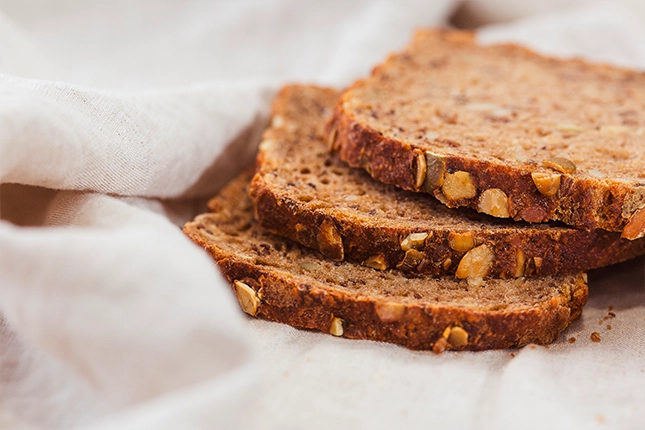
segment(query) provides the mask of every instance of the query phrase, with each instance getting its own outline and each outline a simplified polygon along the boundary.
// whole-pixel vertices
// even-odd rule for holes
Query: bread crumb
[[[609,324],[607,324],[606,328],[609,330],[613,329],[611,328],[613,327]]]
[[[510,355],[513,359],[515,356],[516,356],[514,352],[511,352]]]
[[[570,337],[568,340],[569,343],[575,343],[577,339],[574,337]]]
[[[600,334],[597,332],[592,332],[590,336],[590,339],[594,342],[600,342],[601,340]]]
[[[532,349],[536,349],[536,345],[531,345],[530,348]]]
[[[608,317],[611,318],[615,318],[616,316],[616,314],[610,311],[609,313],[608,311]]]
[[[608,311],[613,311],[613,306],[609,306],[608,309]]]

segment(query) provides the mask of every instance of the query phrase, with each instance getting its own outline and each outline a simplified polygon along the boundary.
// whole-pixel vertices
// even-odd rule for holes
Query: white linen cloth
[[[645,284],[642,258],[590,274],[590,300],[582,316],[550,347],[528,347],[518,350],[436,355],[373,342],[346,340],[245,317],[209,257],[186,238],[177,227],[203,209],[203,202],[252,159],[274,92],[286,82],[311,82],[341,87],[366,74],[391,51],[404,47],[415,28],[446,24],[456,1],[200,1],[0,0],[0,428],[287,428],[645,428]],[[529,15],[518,12],[516,21],[483,28],[481,41],[517,40],[556,55],[578,55],[645,69],[645,15],[637,4],[613,2]],[[589,340],[593,331],[600,333],[601,343]]]

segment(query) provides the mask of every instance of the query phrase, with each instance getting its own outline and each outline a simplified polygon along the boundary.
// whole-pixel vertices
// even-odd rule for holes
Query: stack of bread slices
[[[637,72],[572,60],[549,59],[515,45],[478,46],[472,33],[449,30],[418,31],[409,48],[387,60],[343,92],[311,86],[285,86],[274,101],[271,124],[263,136],[254,170],[245,172],[209,202],[210,212],[185,225],[185,233],[210,252],[233,288],[243,310],[251,315],[340,336],[397,343],[413,349],[476,350],[551,343],[581,312],[588,295],[586,270],[617,263],[645,253],[645,92],[645,76]]]

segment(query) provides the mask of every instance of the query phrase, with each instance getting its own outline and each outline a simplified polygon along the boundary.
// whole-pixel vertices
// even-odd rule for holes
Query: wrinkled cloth
[[[366,74],[389,53],[405,46],[416,28],[446,25],[457,1],[200,1],[0,0],[0,428],[32,429],[297,428],[645,428],[645,274],[643,258],[590,273],[590,299],[581,317],[551,346],[487,352],[431,354],[375,342],[353,341],[250,318],[245,316],[209,256],[183,235],[179,227],[205,208],[205,201],[252,161],[276,90],[288,82],[314,83],[342,88]],[[548,6],[504,8],[505,0],[494,1],[504,22],[483,27],[477,34],[482,43],[516,41],[548,54],[583,57],[645,70],[645,12],[639,5],[628,3],[547,2]],[[473,11],[495,15],[490,2],[469,1]],[[600,335],[600,342],[591,341],[593,331]]]

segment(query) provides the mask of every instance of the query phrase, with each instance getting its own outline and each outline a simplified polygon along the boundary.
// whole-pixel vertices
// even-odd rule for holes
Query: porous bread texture
[[[493,257],[485,276],[499,278],[526,276],[539,276],[579,272],[625,260],[645,252],[645,238],[633,241],[621,239],[619,233],[602,230],[587,231],[551,224],[529,224],[486,216],[468,209],[449,209],[425,195],[405,191],[373,180],[361,169],[351,168],[330,153],[324,133],[324,125],[338,99],[339,93],[335,90],[310,86],[292,85],[282,89],[274,102],[271,125],[264,133],[256,164],[257,173],[251,183],[251,192],[260,224],[274,233],[283,235],[322,252],[328,258],[363,263],[375,268],[396,268],[406,272],[439,275],[469,274],[466,270],[473,266],[471,250],[482,246],[489,247]]]
[[[414,349],[433,349],[438,352],[444,349],[471,350],[496,349],[524,345],[528,343],[546,344],[556,340],[560,332],[579,316],[587,298],[586,278],[583,274],[535,279],[491,280],[483,287],[471,287],[467,282],[446,278],[408,278],[395,271],[378,271],[351,263],[326,260],[317,252],[266,231],[254,221],[252,204],[246,192],[250,171],[233,182],[211,201],[212,213],[201,215],[184,227],[184,232],[211,254],[226,277],[233,285],[242,306],[248,314],[298,327],[318,330],[339,336],[396,343]]]
[[[328,129],[340,157],[352,166],[365,168],[377,180],[409,190],[431,193],[449,207],[467,206],[485,212],[480,206],[482,193],[490,189],[501,190],[505,196],[505,212],[500,215],[531,222],[556,220],[588,230],[598,228],[620,232],[628,239],[643,237],[645,229],[645,73],[608,66],[591,64],[578,59],[568,60],[548,58],[521,47],[510,45],[481,46],[476,44],[472,33],[452,30],[418,31],[410,46],[401,53],[391,56],[368,77],[353,84],[340,99]],[[421,184],[415,157],[419,152],[427,157],[427,179]],[[453,175],[460,171],[461,179]]]

